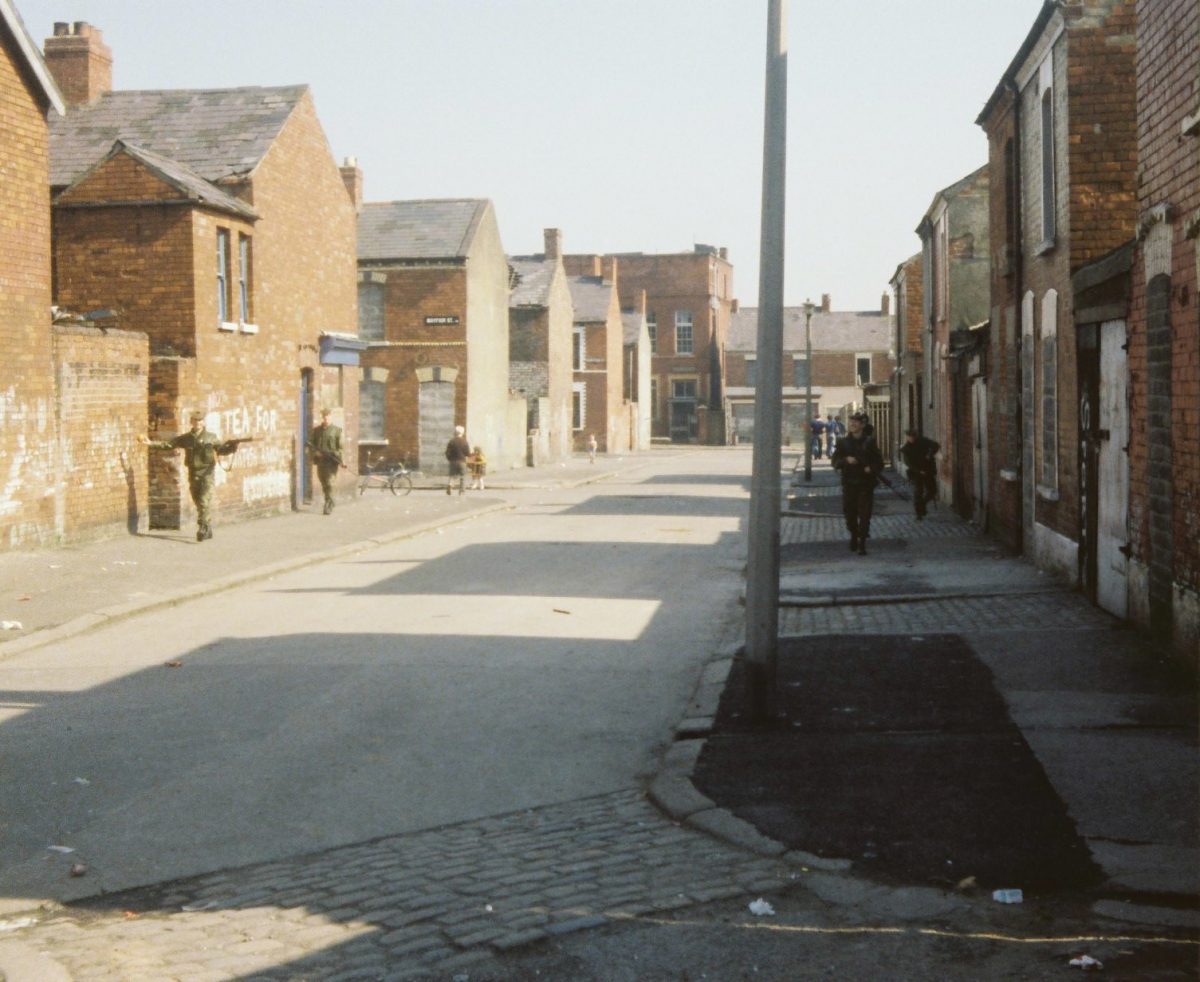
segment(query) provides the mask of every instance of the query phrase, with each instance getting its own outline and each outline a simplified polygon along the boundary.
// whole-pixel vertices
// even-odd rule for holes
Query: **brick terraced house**
[[[896,356],[897,367],[892,379],[893,429],[893,442],[899,442],[906,430],[913,428],[923,432],[925,417],[924,411],[923,344],[923,255],[918,253],[899,265],[890,282],[895,300],[895,336],[891,345]]]
[[[1192,669],[1200,664],[1200,295],[1200,41],[1200,5],[1194,0],[1137,0],[1137,242],[1129,264],[1132,286],[1128,327],[1129,393],[1129,445],[1128,586],[1129,617],[1170,638],[1173,649]]]
[[[655,254],[615,253],[621,264],[620,291],[622,309],[634,309],[641,291],[645,291],[652,356],[650,388],[652,432],[655,439],[687,443],[720,444],[727,442],[723,404],[725,342],[733,307],[733,268],[726,249],[697,243],[692,252]]]
[[[1122,260],[1117,251],[1132,237],[1136,214],[1137,158],[1134,93],[1135,0],[1048,0],[976,122],[988,133],[992,193],[990,335],[990,465],[994,490],[990,525],[1003,541],[1018,542],[1035,563],[1095,592],[1096,550],[1122,555],[1123,542],[1100,547],[1093,529],[1120,527],[1127,509],[1121,489],[1128,486],[1128,460],[1120,434],[1125,433],[1126,325],[1119,297],[1111,296]],[[1099,590],[1103,605],[1123,614],[1126,575],[1109,558],[1100,563],[1106,582]],[[1117,415],[1098,426],[1102,405]],[[1098,448],[1101,429],[1110,435]]]
[[[444,448],[456,424],[465,425],[467,441],[482,448],[493,470],[523,466],[526,459],[527,400],[509,391],[509,271],[492,202],[485,199],[444,199],[364,203],[359,218],[358,260],[360,313],[359,336],[368,346],[363,356],[361,447],[376,457],[394,459],[404,456],[426,473],[446,473]]]
[[[48,113],[61,116],[66,103],[41,54],[9,0],[0,0],[0,174],[0,335],[5,350],[0,379],[0,544],[21,549],[145,527],[147,490],[145,470],[128,451],[145,425],[148,356],[146,335],[117,329],[110,317],[102,329],[76,313],[52,312],[51,231]]]
[[[633,407],[633,417],[631,421],[630,450],[645,450],[651,447],[650,390],[652,357],[646,313],[646,297],[643,291],[632,308],[622,308],[624,353],[623,376],[623,397]]]
[[[986,410],[986,397],[963,402],[955,394],[957,367],[950,359],[958,350],[964,333],[980,329],[988,319],[989,284],[988,217],[988,168],[987,164],[937,193],[916,230],[922,242],[922,383],[924,403],[921,410],[923,434],[939,443],[938,484],[940,500],[954,505],[963,515],[972,516],[976,499],[971,458],[957,445],[957,438],[975,430],[974,409]]]
[[[865,407],[864,388],[890,381],[894,370],[893,321],[885,294],[878,311],[833,311],[830,295],[824,294],[820,306],[813,305],[810,322],[812,365],[807,358],[805,307],[783,307],[783,377],[782,438],[785,445],[803,448],[812,416],[833,414],[844,424],[850,412]],[[725,353],[728,386],[725,397],[731,435],[740,443],[754,440],[754,400],[757,383],[758,308],[740,308],[732,313]]]
[[[573,308],[570,289],[562,258],[562,232],[557,229],[545,229],[545,252],[539,255],[510,257],[509,262],[513,286],[509,299],[509,386],[526,400],[529,447],[526,460],[532,466],[569,457],[573,447],[572,406],[572,382]]]
[[[572,257],[567,262],[569,284],[574,310],[572,350],[573,387],[572,398],[572,424],[575,451],[585,450],[590,435],[594,436],[601,451],[607,453],[625,452],[630,448],[631,417],[635,408],[623,400],[623,373],[624,329],[618,291],[618,263],[613,257]]]
[[[53,378],[50,324],[50,213],[48,197],[48,113],[64,111],[62,97],[10,0],[0,0],[0,128],[6,137],[0,141],[0,246],[0,336],[5,354],[0,370],[0,456],[3,478],[0,488],[0,534],[5,545],[19,545],[29,538],[37,540],[55,528],[53,433],[46,431],[46,421],[52,418]]]
[[[261,515],[300,505],[311,495],[312,474],[304,446],[318,406],[327,404],[350,438],[349,465],[354,466],[358,382],[356,326],[355,213],[306,86],[193,90],[112,91],[111,56],[98,30],[85,24],[58,24],[45,46],[46,60],[67,93],[68,112],[51,124],[55,300],[61,307],[112,310],[121,329],[142,332],[150,339],[149,406],[145,428],[160,439],[185,429],[189,411],[204,411],[208,428],[223,438],[254,437],[239,451],[232,469],[219,471],[215,503],[218,517]],[[178,456],[151,450],[149,454],[151,526],[176,528],[189,521],[191,506]],[[130,442],[127,455],[145,455]]]

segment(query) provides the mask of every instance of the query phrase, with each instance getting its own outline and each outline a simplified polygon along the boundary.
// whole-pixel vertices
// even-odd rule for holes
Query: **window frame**
[[[793,387],[799,389],[807,389],[811,381],[811,370],[809,359],[804,356],[795,355],[793,358],[793,366],[792,375]],[[800,378],[800,366],[804,366],[804,378]]]
[[[372,443],[387,443],[386,383],[367,379],[359,379],[359,442]],[[370,418],[367,411],[369,404],[376,399],[378,403],[377,407],[371,406],[372,411],[378,410],[379,427],[378,434],[368,430],[367,425]],[[378,393],[368,398],[367,393]]]
[[[253,323],[251,308],[251,264],[252,260],[251,249],[251,237],[245,233],[239,232],[238,239],[238,292],[239,322],[244,325]]]
[[[573,326],[572,345],[572,371],[580,372],[586,370],[586,327],[577,324]]]
[[[229,325],[229,266],[231,246],[231,231],[227,228],[218,227],[216,231],[217,239],[216,243],[217,263],[217,321],[219,326]]]
[[[360,340],[371,342],[381,342],[386,340],[386,283],[372,279],[360,278],[358,285],[358,305],[359,313],[358,332]],[[363,302],[363,293],[377,293],[379,298],[377,323],[373,320],[369,322],[364,318],[364,311],[374,310]],[[370,333],[364,333],[364,327],[371,327]]]
[[[856,352],[854,370],[856,387],[861,387],[872,384],[873,380],[873,358],[871,353]],[[865,378],[859,371],[861,362],[867,362],[867,372]]]
[[[584,430],[586,423],[586,383],[576,381],[572,386],[572,432],[580,432]]]
[[[1055,132],[1057,123],[1054,101],[1055,97],[1053,47],[1038,68],[1040,147],[1041,201],[1042,219],[1041,224],[1042,240],[1037,251],[1040,255],[1054,246],[1057,233],[1057,205]]]
[[[650,342],[650,352],[655,355],[658,351],[658,326],[655,311],[648,311],[646,315],[647,330]]]
[[[674,315],[675,333],[675,353],[683,355],[694,355],[695,351],[694,336],[694,319],[691,310],[677,310]],[[681,344],[681,339],[684,335],[684,328],[686,329],[687,346],[685,350]]]

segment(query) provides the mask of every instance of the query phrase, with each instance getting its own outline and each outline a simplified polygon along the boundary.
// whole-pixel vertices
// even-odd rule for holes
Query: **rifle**
[[[335,452],[319,450],[312,446],[313,454],[317,461],[328,459],[334,461],[342,469],[348,469],[348,465],[345,464],[341,454]]]
[[[224,440],[218,445],[217,450],[218,455],[227,456],[236,453],[242,443],[255,441],[257,437],[252,437],[233,438]]]
[[[900,498],[905,501],[909,501],[910,500],[908,496],[894,486],[882,473],[877,474],[879,481]]]

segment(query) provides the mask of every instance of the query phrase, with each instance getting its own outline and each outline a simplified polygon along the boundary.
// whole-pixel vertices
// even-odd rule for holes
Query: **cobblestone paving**
[[[856,606],[780,607],[779,632],[782,636],[818,635],[837,633],[872,634],[1010,632],[1023,624],[1038,625],[1039,630],[1073,630],[1111,626],[1112,620],[1080,596],[1058,591],[1049,593],[1004,596],[955,598]]]
[[[290,860],[232,870],[122,894],[46,914],[37,925],[6,935],[40,950],[66,967],[76,982],[212,982],[229,979],[337,981],[444,977],[505,950],[544,938],[624,919],[742,895],[759,895],[790,883],[795,872],[779,861],[758,857],[672,823],[633,789],[590,799],[389,838]]]
[[[896,539],[910,540],[916,539],[977,537],[978,533],[973,526],[956,518],[933,516],[919,523],[912,514],[900,515],[876,515],[871,521],[871,536],[873,540]],[[846,540],[847,534],[844,521],[840,515],[816,518],[802,516],[781,518],[780,540],[782,545]]]

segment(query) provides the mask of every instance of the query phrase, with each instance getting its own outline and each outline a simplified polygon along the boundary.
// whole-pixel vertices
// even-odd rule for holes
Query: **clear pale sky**
[[[512,254],[542,251],[542,228],[559,226],[568,252],[687,252],[698,242],[728,247],[741,303],[753,305],[757,294],[767,0],[392,0],[16,0],[17,8],[39,44],[57,21],[85,20],[100,28],[113,51],[115,88],[203,88],[308,83],[335,157],[356,156],[364,170],[366,200],[487,196],[495,202],[504,247]],[[920,249],[914,230],[937,191],[986,163],[986,140],[974,121],[1032,24],[1042,0],[790,0],[786,304],[829,293],[837,310],[875,309],[897,264]]]

